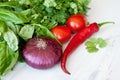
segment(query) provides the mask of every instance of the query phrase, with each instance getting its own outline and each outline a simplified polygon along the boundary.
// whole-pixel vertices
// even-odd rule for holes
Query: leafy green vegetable
[[[6,22],[8,28],[9,26],[10,30],[11,30],[16,34],[18,34],[20,30],[22,27],[21,25],[15,25],[14,23],[10,22]]]
[[[33,35],[38,36],[43,36],[50,37],[56,39],[56,38],[49,29],[48,30],[45,26],[41,25],[37,24],[39,25],[35,25],[35,34]]]
[[[25,40],[27,40],[31,38],[32,38],[34,31],[34,26],[28,25],[26,25],[22,27],[19,33],[20,37],[21,37]]]
[[[29,20],[26,18],[27,17],[22,14],[15,12],[10,11],[5,9],[0,9],[0,20],[3,20],[7,22],[8,21],[12,22],[16,24],[20,24],[27,23]]]
[[[4,38],[10,48],[14,51],[16,51],[18,48],[18,41],[17,37],[14,33],[14,32],[10,30],[5,33],[4,34]]]
[[[19,6],[17,1],[10,1],[9,3],[9,0],[2,0],[0,3],[0,8],[7,9],[5,8],[9,9],[12,8],[16,8],[16,6]],[[4,3],[3,4],[3,2],[4,2]]]
[[[17,61],[19,55],[17,50],[16,52],[15,52],[9,48],[9,47],[5,41],[0,41],[0,75],[4,75],[8,73],[8,71],[9,71],[13,68]]]
[[[91,38],[85,43],[87,51],[90,53],[96,52],[100,49],[98,48],[103,48],[107,46],[107,43],[104,39],[100,38]]]
[[[44,5],[47,7],[54,7],[58,4],[54,1],[56,0],[44,0],[43,6]]]
[[[2,34],[0,31],[0,36],[1,38]]]
[[[1,25],[0,26],[0,31],[3,36],[4,39],[12,50],[15,51],[18,49],[18,41],[17,37],[13,31],[9,29],[9,28],[5,22],[4,21],[0,21]]]
[[[8,28],[5,22],[0,20],[0,32],[3,33],[7,31],[8,29]]]
[[[13,31],[9,29],[9,28],[5,22],[0,20],[0,34],[1,32],[0,39],[0,76],[3,75],[7,74],[14,66],[16,63],[19,56],[18,45],[18,40],[16,36]]]

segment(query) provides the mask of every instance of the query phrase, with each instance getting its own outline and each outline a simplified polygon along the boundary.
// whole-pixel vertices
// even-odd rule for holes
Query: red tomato
[[[67,27],[69,27],[69,29],[73,32],[77,32],[84,28],[86,24],[87,21],[85,16],[81,14],[77,14],[70,16],[67,21],[67,25],[66,23]]]
[[[67,41],[71,36],[71,32],[68,27],[62,26],[57,26],[55,27],[50,31],[57,37],[57,39],[62,43],[63,43]]]

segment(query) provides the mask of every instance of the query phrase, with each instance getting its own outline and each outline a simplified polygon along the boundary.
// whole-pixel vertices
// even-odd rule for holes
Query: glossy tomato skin
[[[74,14],[76,15],[71,15],[68,19],[66,24],[69,29],[73,32],[77,32],[84,28],[86,26],[87,20],[85,16],[81,14]]]
[[[57,38],[61,43],[63,43],[67,41],[67,39],[68,41],[71,36],[71,32],[69,28],[65,26],[55,26],[51,31]]]

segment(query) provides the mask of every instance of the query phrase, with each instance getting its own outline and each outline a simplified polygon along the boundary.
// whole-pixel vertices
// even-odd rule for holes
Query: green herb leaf
[[[89,41],[93,43],[97,43],[97,38],[90,38]]]
[[[10,29],[11,30],[16,34],[18,34],[22,26],[20,25],[15,25],[14,23],[10,22],[6,22],[7,25]]]
[[[5,33],[4,34],[4,39],[7,43],[10,48],[14,51],[18,50],[18,42],[19,44],[18,39],[16,35],[13,31],[10,30]]]
[[[5,22],[0,20],[0,30],[1,34],[5,33],[8,29],[7,24]]]
[[[100,49],[98,48],[102,48],[106,46],[107,46],[107,45],[106,41],[101,38],[91,38],[87,41],[86,41],[85,45],[87,50],[89,53],[96,52]]]
[[[22,27],[19,33],[19,36],[23,38],[24,40],[28,40],[28,39],[32,38],[34,31],[34,26],[30,25],[26,25]]]
[[[57,41],[59,42],[57,43],[60,43],[57,39],[52,33],[49,29],[42,25],[36,24],[35,26],[35,30],[34,35],[36,36],[40,36],[49,37],[55,39]]]
[[[95,47],[86,47],[87,51],[90,53],[97,52],[99,49]]]
[[[103,48],[107,46],[107,42],[101,38],[99,38],[98,37],[97,42],[100,48]]]
[[[1,41],[3,42],[0,42],[0,75],[4,75],[8,73],[14,66],[16,63],[19,55],[17,50],[15,53],[14,51],[10,49],[5,41]]]
[[[48,30],[45,26],[41,25],[37,24],[39,25],[35,25],[35,35],[38,36],[44,36],[54,38],[56,37],[49,31],[51,30]]]
[[[21,24],[29,22],[28,18],[22,14],[15,12],[15,13],[11,11],[4,9],[0,9],[0,20],[2,20],[8,22],[8,21],[12,22],[16,24]]]
[[[15,51],[18,49],[18,40],[16,34],[11,30],[9,28],[5,22],[4,21],[0,21],[1,24],[0,27],[1,36],[3,33],[3,37],[4,39],[12,50]]]
[[[57,5],[55,1],[56,0],[44,0],[44,3],[43,4],[47,7],[55,7]]]
[[[95,47],[96,45],[94,42],[88,41],[84,44],[88,47]]]
[[[34,12],[33,15],[37,14],[38,16],[35,18],[30,20],[33,22],[39,24],[39,23],[45,26],[49,29],[53,28],[56,24],[61,25],[65,25],[66,23],[66,19],[67,21],[68,17],[74,14],[76,14],[80,13],[86,15],[88,10],[88,4],[89,4],[91,0],[43,0],[45,1],[41,0],[40,1],[36,2],[38,1],[33,1],[31,5],[32,5],[32,12]],[[47,19],[44,18],[47,16]]]

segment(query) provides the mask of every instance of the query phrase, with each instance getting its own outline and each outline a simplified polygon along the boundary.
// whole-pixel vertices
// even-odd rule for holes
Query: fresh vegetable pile
[[[2,0],[0,3],[0,76],[7,74],[15,65],[18,61],[24,61],[29,65],[32,67],[39,69],[46,69],[51,67],[58,63],[61,59],[61,67],[63,71],[69,74],[70,74],[68,70],[66,68],[66,61],[68,56],[82,43],[91,36],[91,35],[99,30],[99,25],[96,23],[94,23],[87,25],[87,22],[86,17],[88,9],[88,5],[90,2],[90,0]],[[75,34],[64,51],[62,51],[62,46],[65,42],[69,41],[73,33],[74,34]],[[93,51],[91,48],[90,44],[94,44],[94,42],[90,42],[90,41],[85,44],[86,45],[89,52],[94,52],[98,50]],[[102,41],[98,43],[100,44],[101,43],[105,46],[101,46],[103,47],[106,46],[105,41],[101,38],[98,39]]]

